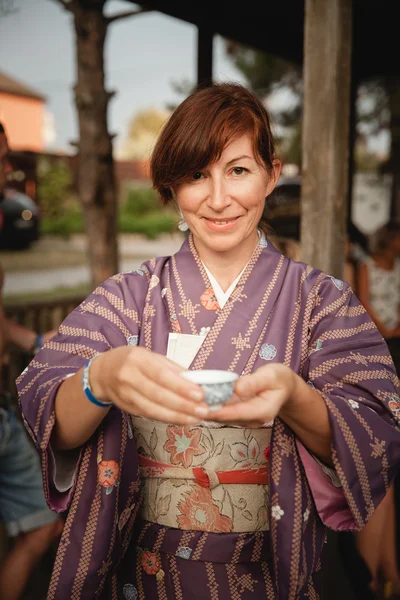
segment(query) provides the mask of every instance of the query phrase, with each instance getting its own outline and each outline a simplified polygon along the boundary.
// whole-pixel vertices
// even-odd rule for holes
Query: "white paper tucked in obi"
[[[185,368],[188,369],[199,350],[206,336],[186,334],[169,333],[167,351],[167,358]]]

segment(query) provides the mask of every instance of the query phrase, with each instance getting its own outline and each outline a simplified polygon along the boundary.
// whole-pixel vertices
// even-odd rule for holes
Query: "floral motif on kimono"
[[[124,599],[127,600],[136,600],[138,597],[138,593],[136,587],[132,584],[129,583],[124,585],[123,590]]]
[[[272,518],[278,521],[283,517],[284,513],[283,509],[281,508],[279,504],[278,504],[271,506],[271,514]]]
[[[157,286],[160,280],[158,276],[154,274],[151,277],[149,285],[149,290],[151,290]]]
[[[117,462],[113,460],[101,460],[98,465],[98,483],[102,486],[106,488],[106,493],[107,495],[111,493],[114,487],[118,485],[119,473],[119,466]]]
[[[337,288],[338,290],[342,291],[344,287],[344,282],[341,280],[331,276],[330,278],[331,280]]]
[[[270,344],[263,344],[261,347],[259,354],[262,359],[267,361],[272,360],[274,359],[277,353],[276,347],[274,345]]]
[[[202,295],[200,296],[200,300],[201,304],[206,310],[211,311],[216,311],[220,310],[220,307],[216,296],[214,291],[212,287],[206,289]]]
[[[240,463],[240,468],[247,468],[251,466],[256,463],[259,459],[260,455],[260,447],[255,437],[251,435],[246,442],[236,442],[231,444],[230,450],[230,454],[232,458],[236,463]],[[264,456],[267,460],[266,454],[269,449],[269,445],[264,452]]]
[[[149,551],[143,551],[141,554],[141,564],[146,573],[150,575],[154,575],[158,573],[161,567],[161,563],[159,558],[156,554]]]
[[[175,333],[182,333],[182,329],[177,316],[174,312],[171,316],[172,328]]]
[[[169,425],[167,428],[168,441],[164,445],[164,449],[171,454],[171,463],[175,465],[181,464],[186,468],[192,465],[193,457],[206,453],[204,447],[200,444],[201,430],[198,428],[191,428],[188,426],[175,426]]]
[[[192,548],[184,546],[180,546],[177,550],[175,555],[186,560],[189,560],[192,553]]]
[[[128,346],[137,346],[138,344],[138,340],[139,336],[137,335],[132,335],[134,336],[130,336],[127,341]]]
[[[121,514],[118,521],[118,529],[121,531],[128,521],[130,517],[135,506],[135,504],[132,504],[132,505],[125,509],[124,510]]]
[[[400,399],[398,395],[394,394],[392,394],[388,404],[390,409],[391,409],[396,418],[400,419]]]
[[[232,530],[232,520],[227,516],[221,514],[218,506],[214,503],[209,489],[198,487],[191,490],[183,495],[183,499],[179,502],[178,507],[181,514],[178,517],[178,523],[180,528],[187,530],[191,530],[217,532],[228,532]]]
[[[133,271],[133,273],[137,274],[141,276],[143,276],[147,273],[149,272],[148,269],[149,268],[145,265],[143,265],[140,267]]]

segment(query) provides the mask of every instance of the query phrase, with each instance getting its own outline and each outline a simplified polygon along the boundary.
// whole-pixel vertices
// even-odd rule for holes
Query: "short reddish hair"
[[[151,175],[153,186],[158,192],[164,204],[172,200],[172,188],[188,180],[195,172],[204,168],[209,164],[219,159],[226,145],[231,141],[249,132],[253,140],[253,148],[257,161],[269,171],[272,167],[272,162],[275,157],[275,146],[268,112],[258,97],[251,91],[242,85],[229,83],[219,83],[207,88],[199,89],[193,93],[178,106],[164,127],[155,145],[150,164]]]

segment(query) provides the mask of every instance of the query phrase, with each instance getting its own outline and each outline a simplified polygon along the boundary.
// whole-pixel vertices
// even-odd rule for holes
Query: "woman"
[[[385,344],[366,312],[345,283],[281,255],[259,230],[265,199],[272,191],[280,173],[267,112],[255,95],[239,85],[221,84],[195,92],[177,108],[158,139],[151,161],[152,181],[164,202],[176,202],[192,234],[174,256],[149,260],[137,272],[116,275],[95,290],[61,325],[58,333],[18,379],[20,399],[27,426],[41,454],[47,498],[53,509],[68,512],[49,591],[49,598],[180,598],[303,599],[317,595],[326,525],[337,529],[361,529],[383,497],[400,463],[400,436],[393,419],[399,408],[397,382]],[[227,369],[240,374],[232,404],[209,413],[201,389],[181,377],[182,368],[198,369]],[[180,365],[170,362],[172,339],[181,349]],[[74,469],[74,452],[80,455]]]
[[[358,278],[359,296],[360,300],[367,310],[387,343],[391,352],[397,371],[400,371],[400,225],[396,223],[389,223],[378,230],[372,240],[372,254],[360,265]]]
[[[358,289],[360,300],[367,310],[387,343],[398,374],[400,367],[400,231],[400,226],[395,223],[389,223],[378,230],[372,239],[372,254],[359,266]],[[368,566],[371,576],[370,588],[378,592],[381,582],[395,583],[397,587],[400,582],[396,544],[396,503],[394,484],[367,525],[356,537],[358,550]],[[396,487],[400,486],[397,480]]]

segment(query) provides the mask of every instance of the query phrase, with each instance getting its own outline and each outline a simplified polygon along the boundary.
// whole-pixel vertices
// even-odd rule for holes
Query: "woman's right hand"
[[[184,369],[163,356],[140,347],[128,347],[124,346],[113,349],[99,355],[92,363],[90,369],[90,383],[93,394],[101,401],[107,402],[111,401],[119,408],[131,414],[165,422],[182,425],[197,423],[208,415],[207,405],[203,402],[204,394],[201,387],[183,378],[180,374]]]

